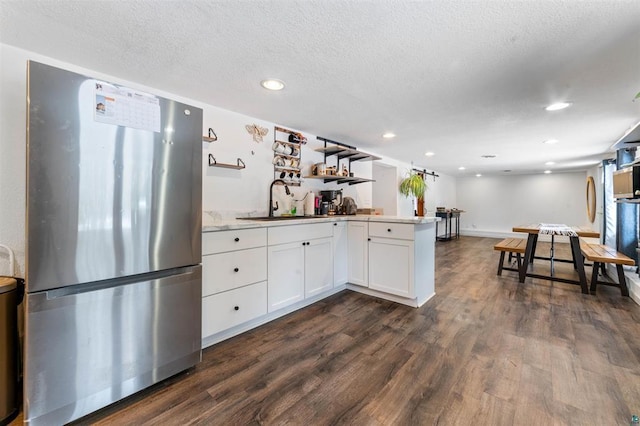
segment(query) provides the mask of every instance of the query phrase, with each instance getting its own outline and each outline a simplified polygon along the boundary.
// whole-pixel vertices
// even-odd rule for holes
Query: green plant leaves
[[[417,198],[423,197],[427,187],[426,183],[421,175],[413,171],[410,171],[407,177],[400,182],[399,190],[401,194],[407,197],[415,196]]]

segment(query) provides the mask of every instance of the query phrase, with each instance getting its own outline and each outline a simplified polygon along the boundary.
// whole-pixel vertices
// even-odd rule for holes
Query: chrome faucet
[[[287,195],[290,195],[291,193],[287,185],[284,180],[280,179],[276,179],[271,183],[270,188],[269,208],[269,212],[268,216],[273,218],[274,211],[279,209],[277,200],[274,208],[273,201],[273,186],[278,182],[284,185],[285,191]]]

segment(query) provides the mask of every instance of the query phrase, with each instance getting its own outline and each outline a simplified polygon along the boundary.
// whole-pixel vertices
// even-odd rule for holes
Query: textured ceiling
[[[500,173],[507,168],[515,173],[585,169],[604,157],[612,144],[640,119],[640,101],[631,102],[640,89],[640,1],[482,1],[330,0],[112,1],[0,1],[0,38],[1,42],[245,114],[298,129],[448,174]],[[268,77],[282,79],[287,87],[282,92],[267,92],[258,83]],[[543,107],[561,99],[575,103],[569,109],[552,113]],[[393,141],[383,140],[381,135],[388,130],[398,135]],[[541,143],[551,138],[561,141],[553,146]],[[485,154],[497,155],[494,159],[480,158]],[[436,154],[425,158],[426,150]]]

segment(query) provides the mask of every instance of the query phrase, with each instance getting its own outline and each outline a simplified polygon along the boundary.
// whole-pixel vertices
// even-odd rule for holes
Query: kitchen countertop
[[[442,219],[435,217],[406,217],[375,215],[346,215],[320,216],[312,218],[308,218],[276,220],[218,219],[209,214],[205,211],[202,218],[202,232],[212,232],[235,229],[256,228],[305,224],[316,223],[340,221],[357,221],[380,222],[415,224],[435,223]]]

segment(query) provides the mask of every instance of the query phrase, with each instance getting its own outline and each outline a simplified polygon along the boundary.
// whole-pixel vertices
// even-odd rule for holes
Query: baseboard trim
[[[459,233],[463,236],[481,237],[488,238],[512,238],[524,235],[519,233],[508,232],[494,231],[488,231],[473,229],[461,229]]]

